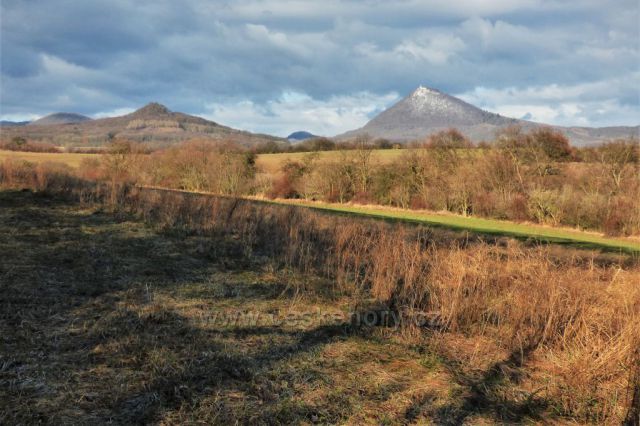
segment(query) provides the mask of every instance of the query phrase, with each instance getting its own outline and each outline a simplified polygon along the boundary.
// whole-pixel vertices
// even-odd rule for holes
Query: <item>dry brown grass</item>
[[[274,267],[266,256],[245,256],[240,239],[178,232],[159,233],[139,221],[36,193],[3,190],[0,194],[0,306],[0,332],[3,344],[0,354],[0,424],[105,424],[192,424],[402,423],[407,410],[411,419],[424,420],[426,415],[411,403],[424,395],[429,404],[448,405],[450,384],[446,371],[435,365],[423,365],[417,346],[385,338],[384,330],[354,330],[348,324],[323,321],[276,324],[227,324],[211,321],[212,314],[246,312],[281,316],[296,312],[338,313],[348,308],[348,297],[334,295],[326,279],[302,275],[290,270]],[[294,291],[303,284],[304,294]]]
[[[348,298],[350,308],[356,311],[387,310],[403,317],[402,338],[419,345],[425,353],[424,364],[439,366],[459,387],[461,393],[447,402],[429,406],[431,395],[406,396],[421,414],[455,424],[479,421],[487,416],[498,421],[517,422],[529,419],[560,419],[596,423],[617,423],[637,417],[640,322],[640,270],[637,259],[540,246],[527,246],[509,240],[485,241],[478,237],[469,239],[424,228],[325,215],[287,206],[264,205],[246,200],[148,189],[124,188],[117,198],[120,213],[133,214],[161,230],[205,237],[213,246],[230,239],[238,242],[236,258],[266,258],[274,270],[291,270],[309,276],[319,276],[332,283],[331,295]],[[105,199],[95,187],[74,189],[76,195],[96,201]],[[296,296],[309,291],[308,279],[291,281],[287,286]],[[418,313],[430,320],[418,326],[410,320]],[[160,376],[178,367],[159,365]],[[170,354],[158,353],[158,359],[166,360]],[[67,194],[70,187],[59,187]],[[216,250],[212,245],[203,251]],[[394,393],[393,385],[386,392]]]
[[[630,407],[633,369],[637,367],[637,347],[640,340],[640,271],[637,264],[605,261],[590,253],[558,252],[548,247],[525,247],[510,241],[505,247],[480,241],[457,241],[435,236],[431,231],[321,215],[284,207],[254,205],[248,201],[192,195],[163,191],[134,190],[123,207],[166,229],[182,228],[197,232],[238,235],[247,250],[266,255],[288,267],[307,273],[320,274],[335,281],[338,290],[352,295],[352,307],[362,309],[373,301],[406,317],[424,312],[435,319],[431,324],[446,342],[448,334],[489,339],[508,355],[505,368],[526,371],[516,382],[531,393],[523,405],[544,399],[560,414],[590,421],[622,420]],[[487,403],[485,395],[475,395],[476,403]],[[485,374],[495,374],[491,367]]]
[[[41,163],[56,162],[63,163],[73,168],[78,168],[84,159],[95,159],[99,158],[99,155],[82,153],[63,153],[29,152],[10,151],[0,150],[0,161],[10,160],[17,161],[27,161],[35,163]]]

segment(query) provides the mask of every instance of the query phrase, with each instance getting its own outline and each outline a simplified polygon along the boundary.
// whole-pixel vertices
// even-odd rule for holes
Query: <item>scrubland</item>
[[[64,170],[44,166],[19,173],[2,168],[0,181],[5,187],[32,188],[38,191],[0,191],[2,313],[2,422],[76,422],[239,423],[464,424],[576,422],[600,424],[638,421],[640,401],[640,266],[637,256],[572,249],[352,217],[339,217],[289,206],[265,204],[237,198],[138,188],[119,180],[92,182],[70,175]],[[220,185],[242,185],[227,176],[221,174]],[[112,166],[126,164],[127,157],[114,157]]]
[[[83,178],[103,181],[124,180],[140,185],[206,192],[225,195],[266,197],[277,200],[302,200],[335,204],[368,205],[453,214],[459,216],[538,224],[599,232],[611,236],[640,236],[640,153],[637,139],[615,140],[597,147],[573,148],[563,135],[550,129],[541,129],[527,133],[514,128],[504,130],[492,144],[473,146],[456,130],[443,131],[405,149],[374,149],[382,143],[361,138],[343,146],[321,140],[308,146],[339,150],[329,151],[259,154],[229,142],[219,143],[195,141],[150,153],[142,145],[124,140],[116,141],[104,155],[14,153],[2,152],[9,164],[17,164],[10,159],[27,159],[27,154],[38,160],[43,156],[72,163]]]
[[[107,180],[116,178],[144,185],[237,196],[262,196],[275,199],[298,199],[328,203],[378,205],[405,209],[452,213],[456,215],[542,224],[546,226],[567,227],[600,232],[612,236],[640,236],[640,156],[638,140],[619,140],[594,148],[575,149],[562,135],[550,130],[541,130],[527,134],[516,129],[499,136],[493,144],[474,148],[455,130],[434,135],[429,140],[413,149],[388,151],[400,154],[384,157],[364,138],[348,150],[303,154],[301,159],[285,160],[278,173],[259,168],[260,160],[254,153],[232,145],[214,145],[197,141],[147,155],[135,155],[136,146],[124,142],[114,145],[113,152],[102,160],[87,160],[79,169],[80,174],[90,179]]]

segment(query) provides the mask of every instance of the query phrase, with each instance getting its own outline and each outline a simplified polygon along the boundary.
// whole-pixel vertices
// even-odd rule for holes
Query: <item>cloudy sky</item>
[[[302,129],[329,136],[363,125],[368,119],[422,84],[456,95],[476,105],[504,115],[563,125],[619,125],[640,123],[640,7],[637,0],[460,0],[443,2],[431,0],[325,0],[321,1],[279,0],[218,1],[214,0],[1,0],[1,68],[0,115],[2,119],[30,119],[55,111],[77,112],[96,117],[122,114],[155,100],[174,110],[200,115],[234,127],[280,135]]]

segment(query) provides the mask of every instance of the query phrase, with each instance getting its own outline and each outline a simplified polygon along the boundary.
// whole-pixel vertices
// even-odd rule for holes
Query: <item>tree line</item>
[[[411,209],[423,209],[518,221],[529,221],[557,226],[561,225],[602,231],[611,235],[640,235],[640,181],[638,172],[639,152],[637,139],[615,140],[596,147],[584,148],[572,147],[566,137],[551,128],[541,128],[528,132],[515,127],[502,130],[492,143],[474,147],[458,130],[452,129],[434,134],[421,143],[407,148],[394,160],[382,161],[375,151],[376,145],[366,136],[350,141],[349,149],[342,149],[330,156],[321,156],[318,151],[308,152],[299,159],[285,161],[277,173],[268,173],[256,166],[256,152],[228,143],[195,141],[149,154],[136,153],[136,144],[117,140],[103,159],[86,160],[81,169],[83,175],[95,179],[110,179],[114,182],[135,181],[142,184],[231,195],[255,195],[273,198],[295,198],[328,202],[373,204]]]

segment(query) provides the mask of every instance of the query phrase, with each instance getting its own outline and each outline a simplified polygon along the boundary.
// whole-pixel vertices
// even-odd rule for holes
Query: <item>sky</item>
[[[61,111],[100,117],[125,114],[155,100],[172,110],[198,115],[235,128],[284,136],[299,129],[330,136],[362,126],[371,118],[421,85],[435,88],[502,115],[560,125],[610,126],[640,124],[640,3],[636,0],[460,0],[454,1],[414,0],[333,0],[313,1],[291,0],[180,0],[2,0],[0,8],[0,119],[26,120]]]

